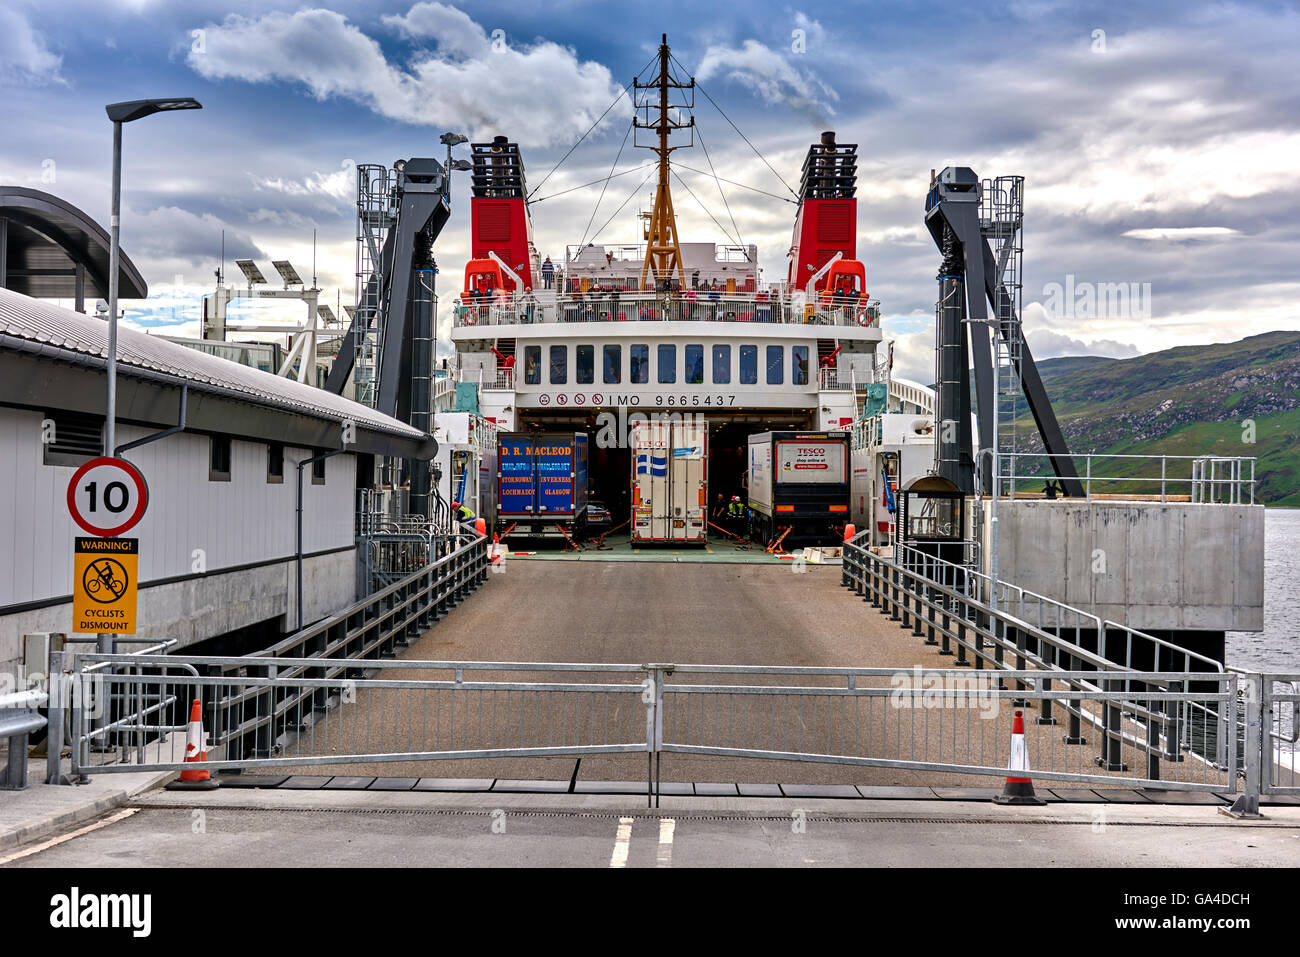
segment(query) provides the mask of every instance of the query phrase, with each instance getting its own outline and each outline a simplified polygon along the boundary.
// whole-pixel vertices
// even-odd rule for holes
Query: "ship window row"
[[[689,344],[661,343],[652,351],[649,344],[634,343],[626,345],[620,344],[602,344],[598,354],[596,345],[579,344],[572,347],[572,373],[574,385],[594,385],[597,379],[598,357],[600,382],[607,385],[644,385],[653,380],[661,384],[705,384],[707,367],[710,384],[781,385],[788,383],[798,387],[809,383],[810,348],[805,345],[786,346],[774,345]],[[570,381],[570,345],[550,345],[545,353],[546,379],[551,385],[568,385]],[[539,345],[524,346],[524,384],[535,386],[543,383],[543,347]]]

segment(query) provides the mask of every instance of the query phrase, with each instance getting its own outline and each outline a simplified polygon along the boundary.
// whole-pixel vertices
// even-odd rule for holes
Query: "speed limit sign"
[[[144,515],[148,502],[148,491],[144,477],[136,467],[121,458],[100,457],[85,463],[74,473],[67,490],[67,502],[70,514],[78,526],[91,535],[106,538],[119,536],[133,528]]]

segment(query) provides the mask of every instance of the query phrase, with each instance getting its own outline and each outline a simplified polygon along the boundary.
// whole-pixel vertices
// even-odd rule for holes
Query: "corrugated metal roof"
[[[424,436],[419,430],[360,404],[309,385],[255,369],[118,325],[118,374],[129,375],[135,370],[146,370],[187,381],[195,390],[240,396],[251,403],[293,411],[307,416],[341,422],[349,419],[362,428],[417,439]],[[0,288],[0,333],[61,351],[107,361],[109,328],[105,321]]]

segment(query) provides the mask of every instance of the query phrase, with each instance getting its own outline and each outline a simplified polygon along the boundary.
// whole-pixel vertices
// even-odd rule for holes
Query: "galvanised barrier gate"
[[[1281,794],[1300,795],[1300,771],[1297,766],[1297,745],[1300,735],[1300,674],[1267,674],[1258,676],[1261,695],[1260,718],[1262,733],[1262,750],[1260,771],[1261,791],[1266,794]]]
[[[231,674],[244,658],[90,655],[71,663],[79,680],[100,685],[99,697],[199,700],[211,735],[209,761],[186,766],[245,771],[473,759],[645,754],[647,794],[654,795],[663,753],[1004,777],[1008,765],[1013,711],[1033,709],[1027,740],[1035,780],[1221,792],[1236,790],[1237,736],[1226,731],[1251,714],[1239,715],[1246,678],[1235,673],[1214,675],[1191,691],[1186,672],[992,670],[847,668],[339,659],[304,669],[300,659],[266,658],[266,675]],[[81,715],[73,771],[80,776],[119,771],[180,770],[184,756],[183,721],[122,723],[96,729]],[[1221,740],[1226,760],[1216,761],[1182,742]],[[1062,733],[1076,715],[1085,734],[1074,741]],[[149,673],[165,665],[185,673]],[[1095,741],[1106,741],[1099,764]]]
[[[67,650],[51,654],[50,673],[67,679],[50,682],[50,741],[62,739],[65,719],[81,743],[73,748],[73,778],[86,767],[143,758],[143,744],[186,727],[191,700],[186,683],[226,676],[282,679],[243,686],[222,702],[212,695],[204,700],[206,729],[264,754],[284,734],[300,696],[293,695],[285,681],[300,677],[331,679],[360,672],[350,661],[362,661],[372,668],[380,658],[393,657],[479,587],[488,575],[487,539],[466,534],[452,551],[334,615],[300,630],[258,654],[234,658],[197,659],[148,653],[91,656]],[[58,748],[50,748],[46,783],[64,783]]]

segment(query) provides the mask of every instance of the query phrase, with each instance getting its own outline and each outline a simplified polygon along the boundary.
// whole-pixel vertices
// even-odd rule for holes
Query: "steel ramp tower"
[[[326,382],[327,390],[341,395],[352,378],[356,400],[428,433],[432,426],[431,418],[436,306],[433,283],[436,270],[431,248],[450,216],[450,202],[446,172],[441,162],[427,157],[396,161],[391,169],[375,165],[358,166],[357,305]],[[408,512],[427,516],[429,500],[428,463],[416,461],[407,464],[410,495]]]
[[[969,430],[971,403],[967,369],[973,367],[975,378],[975,408],[981,450],[992,449],[1000,411],[1000,392],[1004,417],[1014,417],[1014,390],[1022,391],[1055,474],[1066,496],[1083,497],[1084,491],[1028,345],[1021,332],[1020,315],[1023,200],[1023,177],[1000,177],[992,182],[989,197],[975,173],[968,167],[947,167],[932,179],[926,202],[925,223],[943,257],[939,275],[939,320],[936,331],[936,376],[939,422],[936,457],[939,473],[968,495],[975,492],[975,467]],[[992,487],[986,459],[981,485]],[[1007,369],[998,382],[1000,364]]]

